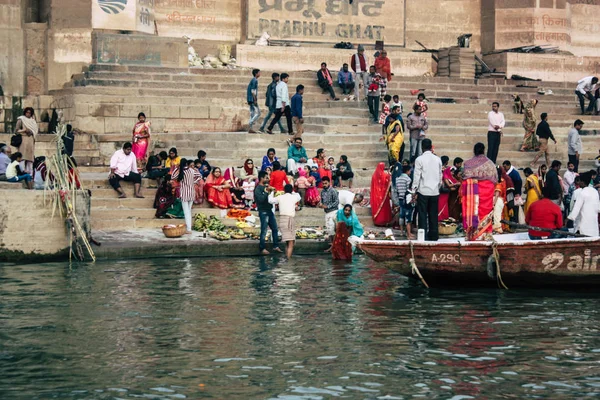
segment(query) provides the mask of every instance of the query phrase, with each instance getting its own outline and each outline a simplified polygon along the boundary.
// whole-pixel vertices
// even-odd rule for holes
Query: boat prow
[[[425,280],[432,286],[439,284],[479,285],[483,284],[496,285],[498,280],[498,273],[508,287],[521,286],[538,287],[559,285],[564,286],[587,286],[600,284],[600,273],[598,269],[600,261],[600,238],[570,238],[534,241],[529,239],[527,233],[495,235],[494,240],[482,241],[466,241],[462,238],[447,238],[434,242],[375,240],[360,240],[357,245],[368,257],[401,274],[415,278],[411,258]],[[499,262],[497,266],[496,257]]]

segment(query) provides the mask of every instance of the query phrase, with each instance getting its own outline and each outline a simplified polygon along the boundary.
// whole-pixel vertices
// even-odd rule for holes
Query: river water
[[[68,264],[0,265],[0,399],[190,399],[201,398],[228,399],[407,399],[534,398],[565,399],[600,397],[600,347],[598,295],[592,292],[525,290],[426,290],[360,256],[351,263],[334,263],[328,258],[296,258],[289,262],[270,258],[158,259],[78,265],[69,268]]]

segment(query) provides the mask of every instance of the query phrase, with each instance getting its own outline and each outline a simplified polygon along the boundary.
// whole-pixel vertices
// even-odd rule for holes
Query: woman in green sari
[[[537,124],[535,112],[535,108],[538,103],[537,99],[531,99],[525,106],[524,114],[523,127],[525,130],[524,140],[522,145],[520,151],[537,151],[539,147],[539,143],[535,133]]]
[[[363,227],[353,209],[352,205],[346,204],[343,208],[338,210],[337,215],[337,223],[336,234],[333,242],[332,253],[334,259],[348,260],[352,258],[355,247],[357,241],[362,238],[364,231]]]

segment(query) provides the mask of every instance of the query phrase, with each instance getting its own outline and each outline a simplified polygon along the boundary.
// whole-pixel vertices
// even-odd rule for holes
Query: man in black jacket
[[[502,165],[507,174],[511,179],[513,183],[514,189],[514,195],[515,199],[519,199],[521,197],[523,184],[522,183],[522,179],[518,170],[514,168],[509,160],[505,160]],[[512,206],[513,214],[510,220],[518,223],[519,219],[519,205],[514,205],[514,201]]]
[[[317,73],[318,84],[323,90],[328,92],[332,100],[338,101],[340,99],[336,97],[333,86],[333,77],[330,72],[327,68],[327,65],[324,61],[321,65],[321,69]]]
[[[545,190],[544,195],[548,197],[551,201],[560,206],[562,201],[563,189],[560,181],[558,172],[559,172],[562,165],[560,161],[554,159],[546,176],[546,181],[544,187]]]
[[[542,121],[538,125],[536,131],[536,135],[538,136],[540,145],[539,150],[531,164],[532,169],[542,155],[545,155],[546,165],[550,165],[550,160],[548,146],[548,140],[552,139],[556,145],[556,141],[554,137],[547,121],[548,117],[548,113],[542,113],[540,117]]]

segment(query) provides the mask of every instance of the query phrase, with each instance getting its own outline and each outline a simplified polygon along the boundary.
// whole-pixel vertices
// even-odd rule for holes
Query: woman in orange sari
[[[492,216],[495,187],[498,180],[498,173],[496,167],[492,161],[485,156],[485,146],[482,142],[474,145],[474,157],[464,163],[464,178],[461,188],[462,202],[463,226],[468,240],[476,240],[482,237],[486,233],[492,233]]]
[[[321,148],[317,150],[316,158],[315,156],[312,161],[318,166],[318,171],[321,179],[327,175],[332,183],[333,181],[332,172],[329,166],[326,155],[325,150]],[[319,187],[323,187],[320,184]]]
[[[208,201],[212,206],[223,209],[231,208],[232,204],[232,198],[229,190],[230,186],[223,177],[220,168],[216,167],[207,178],[205,185]]]
[[[133,128],[132,151],[136,157],[138,170],[143,170],[147,162],[147,152],[149,147],[150,129],[150,122],[146,120],[146,115],[141,111],[138,115],[138,121]]]
[[[391,176],[384,166],[386,165],[382,162],[377,165],[375,172],[372,177],[371,186],[370,202],[373,221],[375,226],[386,226],[390,224],[392,220],[392,212],[390,194],[391,180]]]

